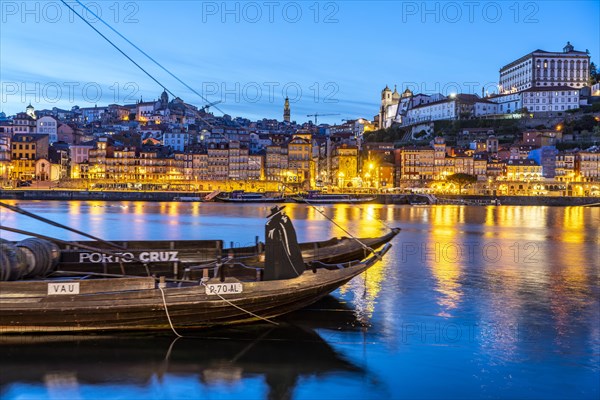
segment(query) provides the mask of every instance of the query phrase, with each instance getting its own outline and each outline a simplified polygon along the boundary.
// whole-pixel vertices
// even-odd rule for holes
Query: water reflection
[[[330,297],[311,309],[304,310],[280,320],[278,326],[257,324],[232,328],[188,333],[189,337],[182,338],[121,335],[115,336],[34,336],[0,337],[0,350],[3,355],[0,359],[0,397],[7,399],[29,397],[56,398],[79,398],[108,391],[117,385],[122,396],[144,394],[150,397],[162,397],[166,393],[176,393],[183,388],[196,386],[203,397],[210,397],[210,393],[228,392],[233,397],[283,399],[292,399],[301,379],[310,377],[322,379],[329,375],[359,379],[367,372],[363,368],[349,361],[326,342],[314,329],[327,327],[341,331],[357,329],[353,313]]]

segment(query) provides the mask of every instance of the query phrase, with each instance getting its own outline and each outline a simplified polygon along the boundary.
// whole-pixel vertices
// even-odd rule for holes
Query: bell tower
[[[285,100],[284,107],[283,118],[284,122],[290,122],[290,116],[291,112],[290,108],[289,99],[287,96]]]

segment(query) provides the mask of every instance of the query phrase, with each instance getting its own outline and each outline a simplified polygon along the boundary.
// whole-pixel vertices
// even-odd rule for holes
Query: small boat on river
[[[80,242],[66,242],[43,237],[25,239],[19,242],[0,241],[0,333],[41,333],[87,331],[182,330],[267,320],[307,306],[335,290],[382,259],[392,245],[388,242],[396,235],[396,231],[361,245],[359,252],[344,239],[332,240],[330,249],[337,249],[337,259],[346,261],[334,263],[323,257],[304,258],[293,225],[281,207],[274,207],[266,222],[264,251],[253,256],[222,249],[220,241],[194,241],[199,246],[195,257],[192,251],[179,253],[184,244],[177,242],[132,242],[114,243],[114,247],[97,248]],[[80,270],[70,263],[69,256],[78,256]],[[311,251],[318,249],[319,243],[312,243]],[[16,232],[20,230],[1,227]]]
[[[296,199],[297,202],[302,203],[306,203],[315,205],[324,204],[359,204],[368,203],[374,201],[376,197],[370,196],[364,196],[345,194],[331,194],[323,193],[318,190],[312,190]]]
[[[264,193],[246,192],[242,190],[237,190],[229,193],[225,193],[220,195],[216,197],[216,200],[224,202],[235,203],[282,203],[286,201],[285,197],[279,194],[273,193]]]

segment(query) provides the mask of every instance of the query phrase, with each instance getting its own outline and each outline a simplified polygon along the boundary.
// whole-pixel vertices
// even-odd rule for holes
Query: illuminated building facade
[[[587,85],[589,74],[590,57],[587,52],[577,51],[568,41],[562,52],[549,52],[541,50],[536,50],[508,64],[500,69],[500,94],[514,92],[519,92],[533,88],[564,86],[579,89]]]

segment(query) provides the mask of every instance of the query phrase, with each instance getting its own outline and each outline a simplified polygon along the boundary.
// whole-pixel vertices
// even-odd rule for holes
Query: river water
[[[281,318],[277,327],[265,324],[204,331],[176,340],[172,335],[26,336],[0,337],[0,398],[5,399],[177,399],[182,398],[235,399],[282,399],[557,398],[599,399],[600,387],[600,208],[344,205],[320,207],[326,215],[354,236],[382,235],[388,225],[403,228],[384,260],[322,301],[306,309]],[[109,240],[146,239],[219,239],[239,245],[253,244],[257,235],[264,241],[264,222],[270,208],[260,205],[122,202],[31,202],[18,202],[25,209]],[[285,207],[294,222],[300,242],[347,235],[310,206],[290,204]],[[0,221],[4,225],[66,239],[80,239],[75,235],[8,211],[2,211]],[[22,238],[2,231],[3,239]]]

